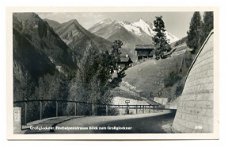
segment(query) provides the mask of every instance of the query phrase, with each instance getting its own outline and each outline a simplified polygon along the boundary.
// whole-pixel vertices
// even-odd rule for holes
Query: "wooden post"
[[[144,112],[144,104],[143,106],[143,114]]]
[[[39,101],[40,105],[40,109],[39,107],[40,111],[40,121],[42,118],[42,114],[43,110],[42,105],[42,101]]]
[[[135,106],[136,108],[136,114],[138,114],[138,112],[137,105]]]
[[[58,117],[58,101],[56,101],[56,117]]]
[[[13,110],[13,125],[14,133],[21,133],[22,128],[21,123],[21,107],[14,107]]]
[[[95,112],[95,104],[92,103],[91,106],[92,104],[92,115],[96,115]]]
[[[77,115],[77,103],[75,101],[74,106],[74,111],[76,117]]]
[[[129,114],[129,106],[127,102],[126,110],[126,114]]]
[[[27,123],[27,102],[24,102],[24,120],[26,126]]]
[[[139,107],[139,113],[141,113],[142,108],[140,104]]]
[[[151,113],[151,104],[149,107],[149,113]]]
[[[108,116],[108,105],[106,105],[106,116]]]

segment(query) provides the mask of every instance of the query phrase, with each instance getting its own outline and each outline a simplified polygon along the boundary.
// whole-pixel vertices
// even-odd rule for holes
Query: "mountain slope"
[[[63,42],[50,26],[37,15],[38,14],[32,13],[14,13],[13,18],[14,19],[13,24],[14,29],[21,33],[24,37],[32,43],[32,45],[47,55],[51,62],[55,64],[56,65],[62,66],[63,69],[67,71],[68,70],[75,69],[77,64],[73,61],[72,56],[72,52],[68,46]]]
[[[55,28],[59,27],[59,26],[62,24],[56,21],[45,18],[45,19],[42,20],[46,21],[49,25],[50,27]]]
[[[41,99],[45,100],[62,99],[68,99],[68,85],[71,77],[75,75],[78,69],[77,64],[73,59],[73,55],[71,50],[60,38],[47,23],[40,18],[37,14],[33,13],[14,13],[13,16],[13,93],[14,101],[23,100],[32,100]],[[29,103],[27,113],[27,122],[37,120],[39,116],[39,112],[37,112],[37,103],[35,102],[33,103]],[[54,116],[52,111],[53,104],[50,102],[43,102],[43,117],[49,117]],[[24,111],[24,106],[19,103],[14,103],[13,105],[21,107]],[[24,124],[25,118],[22,114],[22,124]],[[64,109],[60,109],[59,113],[62,114]]]
[[[61,24],[59,27],[55,28],[56,33],[60,36],[63,41],[77,54],[79,55],[79,59],[80,58],[89,50],[94,50],[95,52],[99,52],[107,50],[111,50],[111,42],[108,41],[91,33],[84,28],[79,24],[77,20],[74,19],[67,22]]]
[[[46,74],[47,73],[53,73],[55,70],[55,66],[49,59],[45,54],[35,47],[33,46],[31,42],[24,37],[21,33],[14,29],[13,32],[13,45],[14,65],[14,76],[19,78],[20,70],[21,68],[21,71],[26,71],[34,77],[34,79],[36,79]]]
[[[135,57],[137,57],[134,50],[136,44],[142,44],[145,42],[142,40],[134,34],[130,32],[116,21],[110,20],[111,19],[106,19],[101,22],[96,24],[91,28],[90,27],[89,31],[108,40],[112,42],[115,40],[121,40],[123,43],[123,49],[120,51],[124,54],[128,54],[134,62],[137,58]]]
[[[129,91],[127,91],[122,87],[127,83],[135,88],[135,91],[139,92],[135,96],[137,97],[140,93],[140,97],[151,98],[152,96],[157,97],[165,97],[173,99],[180,95],[181,92],[183,87],[183,81],[190,65],[192,61],[192,56],[186,49],[181,53],[179,53],[179,48],[176,54],[176,52],[170,57],[166,59],[158,60],[148,60],[132,67],[127,70],[126,71],[126,76],[123,80],[123,82],[119,85],[121,86],[115,89],[119,91],[120,92],[122,92],[117,95],[119,96],[123,96],[124,97],[129,94]]]
[[[139,44],[144,42],[134,34],[130,32],[123,26],[122,22],[115,21],[108,19],[106,19],[96,24],[88,30],[91,32],[108,40],[111,41],[118,39],[122,40],[124,44],[123,46],[126,47],[134,47],[135,44]]]

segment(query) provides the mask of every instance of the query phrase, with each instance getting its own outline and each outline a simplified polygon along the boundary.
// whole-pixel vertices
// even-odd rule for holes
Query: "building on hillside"
[[[145,44],[147,45],[137,45],[135,46],[135,50],[137,53],[138,60],[141,60],[145,58],[152,58],[154,54],[155,49],[154,45],[150,44]]]
[[[130,67],[131,66],[133,62],[129,56],[128,55],[128,54],[124,55],[121,55],[120,57],[120,61],[118,63],[119,69],[122,69],[126,67]]]

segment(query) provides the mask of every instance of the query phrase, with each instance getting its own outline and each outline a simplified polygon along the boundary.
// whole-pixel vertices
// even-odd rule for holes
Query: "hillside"
[[[85,54],[91,50],[93,50],[93,52],[99,52],[97,53],[107,50],[111,50],[111,45],[112,43],[87,31],[84,27],[79,24],[77,20],[74,19],[67,22],[60,24],[58,27],[54,28],[55,31],[60,37],[73,51],[77,56],[78,54],[79,61],[84,55]]]
[[[178,47],[176,51],[169,58],[160,60],[153,60],[155,59],[147,60],[145,61],[137,64],[126,71],[126,76],[120,86],[120,87],[116,88],[116,90],[120,89],[118,95],[121,96],[126,96],[126,94],[129,94],[129,91],[124,90],[122,85],[126,85],[123,83],[128,83],[129,85],[134,86],[135,90],[140,96],[141,97],[151,98],[152,96],[161,97],[167,97],[173,99],[180,95],[181,92],[183,87],[182,81],[184,78],[187,72],[192,60],[192,56],[188,51],[187,47],[183,48],[182,47]]]
[[[65,44],[48,24],[40,18],[37,14],[33,13],[14,13],[13,18],[13,28],[18,32],[35,47],[42,52],[48,57],[51,62],[58,66],[61,66],[64,70],[68,70],[75,69],[77,64],[73,61],[72,56],[72,52],[69,47]]]
[[[68,84],[71,77],[76,74],[77,68],[77,64],[73,59],[73,55],[71,50],[60,38],[47,23],[40,18],[37,14],[33,13],[14,13],[13,16],[13,84],[13,97],[14,101],[24,100],[49,99],[67,99],[68,88]],[[27,121],[36,120],[39,116],[37,110],[38,104],[34,103],[30,103],[28,107],[27,116]],[[50,112],[52,103],[43,103],[43,111],[44,117],[49,117],[54,115]],[[22,107],[22,111],[24,111],[23,104],[19,104],[15,103],[14,105]],[[26,117],[22,116],[22,122],[24,122]],[[64,111],[60,110],[60,114]]]
[[[45,19],[42,20],[46,21],[49,25],[49,26],[53,28],[54,29],[60,26],[62,24],[56,21],[45,18]]]

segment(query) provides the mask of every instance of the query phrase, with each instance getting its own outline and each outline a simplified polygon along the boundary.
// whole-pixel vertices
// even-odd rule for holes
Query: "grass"
[[[142,92],[140,97],[150,98],[151,96],[152,95],[158,97],[176,98],[176,92],[178,91],[177,95],[181,93],[179,93],[180,86],[178,85],[183,85],[181,82],[182,80],[185,76],[188,70],[189,66],[191,62],[191,56],[188,51],[187,47],[183,48],[183,46],[180,46],[173,54],[172,56],[165,59],[158,60],[152,59],[145,60],[144,62],[139,63],[132,67],[127,70],[126,71],[126,76],[123,80],[124,83],[129,83],[129,85],[134,86],[136,92]],[[166,80],[170,80],[172,81],[170,85],[166,85]],[[124,94],[124,90],[122,90],[122,95]],[[130,92],[125,90],[126,94]],[[178,76],[173,76],[173,74],[175,74]],[[121,91],[121,86],[119,88]],[[172,78],[169,77],[172,76]],[[184,52],[179,52],[182,51]]]

